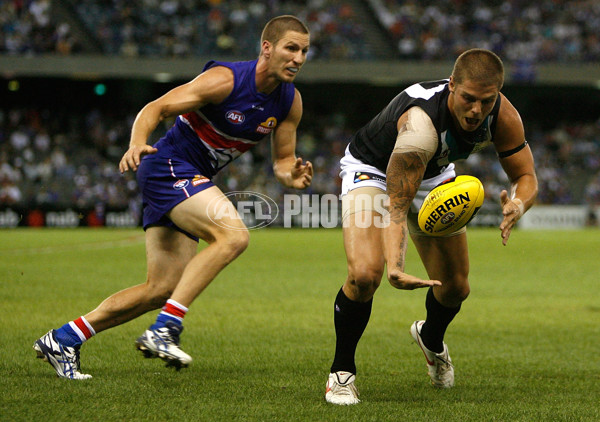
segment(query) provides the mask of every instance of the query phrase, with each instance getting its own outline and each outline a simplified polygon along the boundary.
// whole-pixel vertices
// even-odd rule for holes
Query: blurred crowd
[[[247,57],[257,54],[262,28],[270,18],[283,14],[293,14],[301,18],[309,25],[312,36],[311,56],[316,58],[365,59],[372,57],[371,49],[365,48],[363,25],[349,2],[334,0],[269,0],[265,1],[177,0],[71,0],[62,2],[61,7],[66,7],[74,11],[79,23],[93,38],[102,51],[87,51],[108,55],[168,57],[185,57],[205,55],[226,57],[240,56]],[[2,29],[0,37],[0,54],[75,53],[82,51],[83,41],[72,34],[70,23],[52,18],[50,0],[0,0],[0,25]]]
[[[51,11],[52,4],[51,0],[0,0],[0,54],[17,55],[35,55],[47,53],[55,53],[63,55],[68,55],[80,51],[81,43],[72,33],[70,23],[63,21],[57,21],[52,18]]]
[[[117,168],[118,161],[123,152],[123,146],[128,145],[129,129],[132,122],[131,117],[117,118],[106,112],[93,111],[75,116],[67,111],[30,108],[20,109],[0,111],[0,204],[26,207],[72,207],[87,208],[99,205],[106,207],[137,207],[137,184],[131,175],[121,176]]]
[[[595,122],[575,123],[559,123],[552,129],[544,130],[532,122],[526,122],[526,136],[534,154],[539,185],[538,204],[576,205],[600,205],[600,120]],[[498,200],[500,191],[508,187],[509,183],[492,148],[488,148],[472,156],[467,160],[458,164],[458,168],[461,173],[471,174],[480,178],[486,187],[486,197]]]
[[[0,54],[76,53],[82,50],[84,42],[71,32],[71,22],[54,18],[50,8],[58,4],[73,11],[72,15],[94,40],[101,54],[129,56],[183,57],[198,56],[250,56],[256,53],[262,27],[271,17],[283,14],[294,14],[308,23],[312,34],[311,58],[332,59],[371,59],[385,52],[393,57],[424,60],[453,59],[466,48],[481,47],[491,49],[508,60],[518,63],[526,69],[535,62],[587,62],[600,60],[600,3],[596,0],[542,0],[535,2],[513,0],[366,0],[358,11],[356,1],[327,0],[68,0],[52,5],[51,0],[2,0],[0,4]],[[382,31],[389,42],[380,49],[370,48],[366,43],[365,31]]]
[[[331,0],[67,0],[61,3],[48,0],[0,0],[0,55],[74,54],[87,52],[85,42],[77,36],[82,28],[95,42],[99,54],[129,56],[178,57],[206,56],[219,57],[235,56],[248,58],[258,53],[260,31],[269,18],[283,14],[295,14],[308,23],[311,30],[311,57],[319,59],[374,59],[378,53],[366,44],[366,31],[380,28],[387,32],[390,42],[389,47],[399,58],[425,60],[452,59],[465,48],[477,46],[494,50],[514,64],[523,66],[525,76],[531,63],[550,62],[600,62],[600,2],[592,0],[543,0],[533,3],[520,0],[370,0],[362,2],[372,13],[357,10],[357,1]],[[140,203],[135,177],[132,173],[119,174],[117,164],[129,141],[129,131],[135,115],[116,111],[96,110],[77,112],[30,107],[17,108],[3,103],[0,107],[0,206],[104,208],[126,208],[139,211]],[[527,136],[535,155],[540,185],[539,204],[600,204],[600,121],[559,123],[549,129],[527,121]],[[298,155],[313,162],[316,172],[309,194],[339,193],[338,161],[353,130],[353,117],[341,113],[324,115],[305,110],[298,137]],[[214,180],[224,190],[252,190],[280,199],[285,191],[274,179],[271,168],[269,143],[265,141],[243,156]],[[491,148],[459,165],[459,172],[473,174],[484,180],[487,195],[495,201],[508,183]],[[57,19],[53,9],[59,6],[68,9],[81,28],[73,30],[72,23]],[[172,122],[166,122],[160,133]]]
[[[118,170],[118,163],[129,142],[129,131],[135,115],[117,116],[108,111],[94,110],[79,114],[56,110],[42,110],[31,107],[0,112],[0,205],[29,207],[126,208],[139,212],[140,202],[135,176],[131,172],[121,175]],[[540,186],[538,202],[544,204],[579,204],[600,205],[600,121],[595,122],[559,124],[550,130],[542,130],[533,123],[527,125],[527,137],[534,153]],[[339,194],[339,160],[351,135],[356,128],[351,126],[352,118],[344,114],[314,115],[307,109],[299,129],[297,151],[298,155],[313,162],[315,171],[313,182],[307,193],[320,194]],[[215,182],[225,191],[248,190],[259,192],[274,198],[281,198],[286,191],[276,181],[272,173],[269,141],[265,140],[249,152],[241,157],[215,178]],[[497,202],[500,190],[510,186],[491,147],[458,165],[459,172],[476,175],[485,183],[487,197]],[[156,140],[173,122],[165,122],[156,132]]]
[[[252,56],[258,53],[262,28],[270,18],[284,14],[292,14],[299,17],[309,25],[312,33],[312,56],[323,58],[369,58],[368,49],[363,48],[362,26],[349,3],[335,0],[280,1],[276,0],[261,1],[181,0],[117,0],[100,2],[92,0],[79,0],[76,6],[78,14],[102,45],[104,54],[117,54],[129,56],[158,56],[163,57],[176,56],[180,57],[204,55],[231,56]]]
[[[596,0],[541,0],[533,2],[518,0],[368,0],[382,25],[393,37],[401,57],[417,59],[437,59],[452,58],[466,49],[475,46],[489,49],[511,61],[521,60],[535,63],[552,61],[557,62],[583,61],[591,62],[600,60],[600,3]]]

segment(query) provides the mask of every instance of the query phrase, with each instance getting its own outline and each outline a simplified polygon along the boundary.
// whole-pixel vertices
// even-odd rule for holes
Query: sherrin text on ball
[[[450,181],[442,184],[433,189],[425,198],[418,215],[418,225],[424,233],[434,236],[443,236],[453,233],[465,226],[474,216],[480,208],[484,200],[484,188],[479,179],[473,176],[461,175]]]

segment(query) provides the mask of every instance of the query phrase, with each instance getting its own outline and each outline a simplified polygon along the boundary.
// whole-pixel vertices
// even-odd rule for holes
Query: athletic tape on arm
[[[400,128],[393,151],[394,153],[418,152],[423,159],[425,165],[433,157],[438,146],[438,137],[437,132],[430,117],[420,107],[412,107],[407,112],[407,119],[404,125]]]
[[[525,211],[524,209],[524,205],[521,199],[517,198],[513,198],[512,201],[512,202],[516,204],[519,210],[520,215],[519,216],[519,217],[523,215]]]

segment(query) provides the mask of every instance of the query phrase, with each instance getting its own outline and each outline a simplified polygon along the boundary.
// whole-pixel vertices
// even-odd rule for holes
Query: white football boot
[[[141,336],[136,341],[136,348],[142,352],[146,358],[151,358],[158,357],[167,362],[167,366],[172,366],[178,369],[186,367],[192,362],[192,357],[181,350],[179,344],[179,337],[183,329],[172,322],[167,322],[166,326],[155,330],[149,329]]]
[[[421,328],[425,321],[416,321],[411,325],[410,332],[413,338],[417,343],[423,352],[427,361],[428,373],[431,379],[432,385],[439,388],[450,388],[454,386],[454,368],[449,353],[447,345],[443,342],[443,351],[440,353],[433,352],[426,348],[421,338],[420,334]]]
[[[63,378],[81,380],[93,378],[88,374],[84,374],[80,372],[80,356],[79,347],[72,347],[64,346],[57,341],[55,335],[55,330],[51,330],[34,343],[33,348],[37,352],[37,357],[51,364],[59,377]]]
[[[360,401],[358,397],[359,393],[354,383],[355,379],[355,375],[349,372],[339,371],[334,373],[330,373],[327,381],[325,399],[329,403],[340,405],[351,405],[359,403]]]

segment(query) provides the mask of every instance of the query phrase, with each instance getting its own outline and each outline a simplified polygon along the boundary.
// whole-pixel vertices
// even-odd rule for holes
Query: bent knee
[[[465,301],[468,297],[470,293],[470,286],[467,284],[466,286],[462,286],[453,291],[453,296],[455,300],[461,302]]]
[[[221,250],[222,256],[229,262],[233,260],[243,253],[247,248],[249,244],[249,233],[247,229],[242,230],[236,230],[226,234],[226,235],[217,237],[216,242],[215,242]]]
[[[379,286],[381,282],[383,271],[382,269],[376,268],[362,267],[364,268],[355,268],[350,270],[348,277],[348,281],[350,284],[356,291],[359,296],[372,295]]]
[[[150,309],[157,309],[163,307],[172,294],[174,289],[166,286],[158,286],[154,284],[149,280],[146,284],[146,301]]]
[[[467,280],[465,278],[464,282],[458,283],[447,284],[443,288],[443,304],[447,306],[458,306],[467,299],[470,293],[470,286]]]

